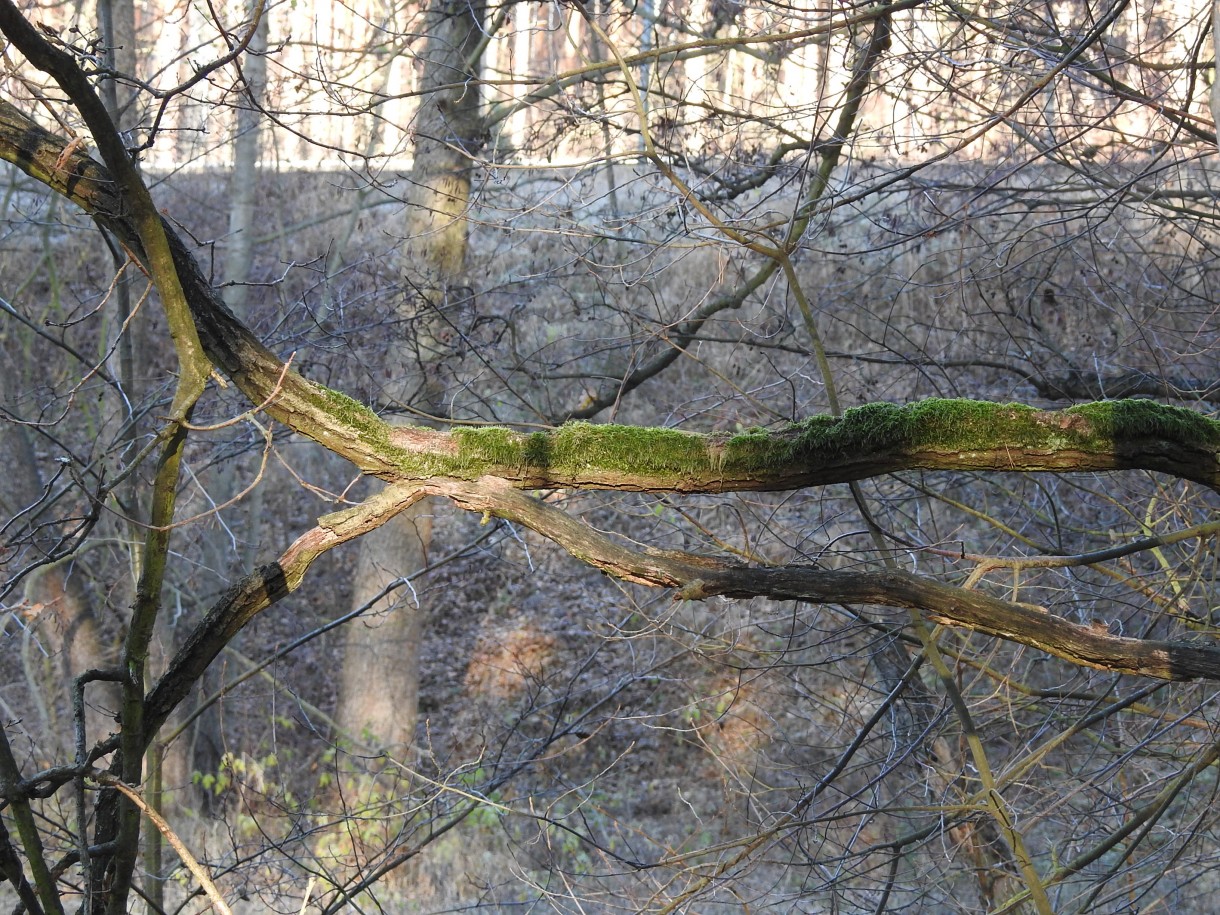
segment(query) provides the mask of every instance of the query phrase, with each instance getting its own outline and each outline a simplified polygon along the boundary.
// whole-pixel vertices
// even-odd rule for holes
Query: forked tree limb
[[[160,722],[185,696],[200,673],[227,642],[260,611],[297,588],[313,560],[332,547],[355,538],[427,495],[444,496],[465,510],[494,515],[529,528],[554,541],[579,560],[621,580],[649,586],[675,589],[675,598],[701,600],[716,596],[739,599],[758,597],[815,603],[869,605],[918,610],[935,623],[973,630],[1040,650],[1081,666],[1166,680],[1220,679],[1220,648],[1207,641],[1175,641],[1132,638],[1112,634],[1103,626],[1077,624],[1051,613],[904,571],[829,570],[803,564],[778,567],[745,566],[723,558],[644,547],[629,547],[500,478],[489,477],[474,481],[439,479],[423,485],[391,487],[358,507],[324,517],[317,526],[301,536],[277,562],[260,568],[230,589],[198,625],[149,696],[145,713],[150,721]]]

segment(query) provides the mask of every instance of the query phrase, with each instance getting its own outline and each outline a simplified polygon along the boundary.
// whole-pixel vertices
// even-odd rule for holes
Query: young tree
[[[41,329],[7,259],[14,339],[58,369],[4,388],[5,455],[41,464],[5,490],[5,595],[99,546],[98,519],[129,479],[142,480],[142,557],[116,663],[74,673],[70,759],[8,722],[0,746],[3,875],[28,911],[63,912],[73,891],[88,912],[125,912],[134,901],[143,818],[171,838],[201,892],[218,910],[249,885],[285,909],[399,903],[392,875],[431,857],[436,877],[473,870],[477,852],[497,856],[479,875],[448,880],[452,902],[544,900],[576,910],[611,898],[637,912],[802,906],[810,911],[1122,911],[1163,901],[1178,911],[1207,911],[1214,865],[1214,681],[1220,678],[1213,614],[1220,424],[1208,414],[1216,396],[1208,87],[1201,84],[1210,13],[1135,10],[1128,3],[1038,11],[902,2],[840,10],[704,5],[562,9],[435,4],[420,21],[422,72],[405,194],[369,159],[380,189],[360,204],[405,202],[407,231],[387,281],[368,257],[368,288],[346,295],[328,270],[325,310],[312,308],[307,255],[278,283],[285,314],[239,319],[211,282],[200,247],[161,210],[97,91],[95,47],[0,0],[0,26],[13,65],[0,106],[0,157],[89,216],[146,272],[164,331],[162,394],[146,408],[159,427],[134,456],[91,439],[77,403],[94,382],[117,405],[123,389],[78,343],[91,329],[84,305]],[[201,863],[145,798],[143,756],[211,667],[290,595],[305,595],[330,551],[419,511],[426,498],[447,501],[506,534],[435,589],[503,605],[436,612],[431,690],[417,729],[413,697],[389,689],[426,633],[369,626],[348,637],[333,731],[300,695],[301,719],[334,745],[280,785],[231,763],[248,832],[233,818],[230,849]],[[278,557],[228,574],[232,584],[188,630],[159,678],[146,677],[155,623],[172,611],[185,538],[220,510],[190,496],[212,434],[248,423],[259,470],[273,453],[292,469],[305,440],[385,485],[372,496],[294,526],[295,507],[274,524]],[[170,88],[134,82],[161,107],[144,129],[153,150],[172,111],[188,112],[254,42],[262,6],[237,27],[214,23],[218,55]],[[290,42],[266,54],[301,86],[319,82],[339,115],[388,113],[398,93],[362,94],[337,38],[310,72]],[[371,731],[385,747],[376,783],[329,782],[341,735]],[[353,156],[356,145],[312,125],[281,83],[263,103],[268,121]],[[119,684],[121,709],[112,735],[84,713],[99,681]],[[266,655],[277,662],[330,627],[327,621]],[[353,598],[357,617],[397,580],[389,578]],[[404,721],[368,702],[370,691],[391,696]],[[287,338],[308,348],[303,359],[274,353]],[[406,406],[439,424],[390,421]],[[362,588],[388,559],[358,565]],[[402,662],[374,653],[403,637]],[[417,561],[444,576],[435,546]]]

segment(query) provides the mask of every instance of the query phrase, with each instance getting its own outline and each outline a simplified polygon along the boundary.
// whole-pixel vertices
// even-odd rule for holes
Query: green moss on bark
[[[1068,408],[1064,414],[1081,416],[1088,419],[1098,437],[1107,442],[1144,438],[1157,438],[1191,447],[1220,448],[1220,423],[1191,410],[1144,399],[1132,399],[1090,403]]]
[[[725,444],[724,469],[736,472],[761,472],[801,462],[842,460],[856,454],[919,450],[966,453],[1007,448],[1036,451],[1076,450],[1090,452],[1113,449],[1116,442],[1147,438],[1158,438],[1192,447],[1220,447],[1220,423],[1187,409],[1163,405],[1149,400],[1130,400],[1085,404],[1053,415],[1026,405],[952,399],[930,399],[907,405],[875,403],[847,410],[839,417],[815,416],[782,430],[753,430],[731,437]]]
[[[337,419],[344,425],[366,432],[381,430],[377,436],[384,439],[384,420],[368,407],[345,394],[330,388],[318,386],[323,408]]]
[[[964,455],[1002,450],[1101,453],[1122,449],[1122,443],[1155,438],[1193,448],[1220,448],[1220,423],[1186,409],[1140,400],[1093,403],[1051,413],[1025,405],[953,399],[931,399],[907,405],[875,403],[847,410],[839,417],[818,415],[780,429],[756,429],[733,435],[701,435],[672,429],[572,422],[554,430],[526,433],[499,426],[460,428],[449,433],[448,448],[414,448],[397,440],[383,420],[367,407],[335,391],[322,390],[322,406],[390,463],[417,480],[437,475],[473,478],[487,473],[611,482],[616,478],[705,478],[719,476],[764,476],[785,470],[870,458],[877,455],[920,451]]]
[[[1048,444],[1049,432],[1038,421],[1039,411],[1023,405],[962,400],[932,399],[906,405],[875,403],[849,409],[839,417],[815,416],[782,430],[755,430],[732,437],[726,444],[725,469],[744,471],[773,469],[799,461],[833,460],[883,450],[887,452],[925,448],[948,451],[988,450],[1006,446],[1039,447]]]
[[[493,470],[496,466],[520,469],[529,467],[562,474],[603,473],[629,475],[643,475],[705,472],[709,465],[708,439],[704,436],[670,429],[572,422],[550,432],[521,434],[502,427],[456,429],[451,435],[458,446],[457,461],[467,471]]]

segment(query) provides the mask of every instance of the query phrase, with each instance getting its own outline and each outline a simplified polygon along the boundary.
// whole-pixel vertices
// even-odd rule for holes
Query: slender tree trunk
[[[262,115],[260,111],[265,92],[268,16],[261,17],[241,63],[244,90],[238,98],[234,113],[233,142],[233,167],[228,178],[229,228],[222,247],[223,300],[243,320],[249,320],[250,299],[248,283],[254,260],[253,234],[260,181],[258,169],[262,148]],[[150,752],[150,769],[165,786],[166,797],[177,798],[184,809],[209,811],[212,797],[208,790],[190,791],[194,772],[213,774],[219,769],[223,743],[219,712],[213,707],[197,718],[187,734],[168,747],[156,743]],[[224,529],[213,529],[200,547],[204,568],[220,569],[242,564],[243,556],[234,555]],[[224,512],[228,521],[242,517],[240,528],[246,540],[257,540],[262,489],[257,487],[242,503]],[[209,476],[208,494],[214,504],[225,504],[241,489],[235,465],[229,461]],[[160,671],[178,647],[179,637],[166,615],[158,620],[157,652],[152,665]],[[218,685],[214,671],[208,670],[201,677],[200,695],[210,695]],[[146,865],[158,894],[161,886],[155,877],[161,862],[149,860]],[[199,613],[204,613],[211,595],[200,595]],[[151,848],[157,846],[159,838],[154,831],[147,839]],[[176,717],[180,718],[192,710],[183,706]]]
[[[1220,74],[1213,71],[1211,87],[1209,97],[1209,104],[1215,128],[1220,135]],[[1213,43],[1216,47],[1220,47],[1220,0],[1213,0],[1212,15],[1212,21]]]
[[[240,61],[244,86],[235,106],[233,134],[233,167],[228,178],[229,227],[221,249],[224,301],[243,320],[249,320],[250,301],[249,286],[255,253],[253,235],[259,186],[259,165],[262,149],[262,115],[260,110],[265,93],[268,16],[260,17],[247,51]],[[156,809],[163,811],[163,800],[178,813],[211,812],[212,794],[205,788],[193,786],[193,773],[215,774],[219,769],[223,744],[219,711],[214,706],[203,713],[176,742],[166,745],[158,737],[149,749],[147,761],[148,782],[147,797]],[[165,865],[161,835],[150,829],[145,837],[144,868],[147,875],[144,884],[150,914],[164,909]],[[239,564],[242,557],[233,555],[224,530],[215,528],[200,546],[205,568],[224,568]],[[151,666],[160,673],[176,650],[181,639],[169,616],[160,615]],[[241,486],[232,462],[219,467],[209,480],[209,495],[214,504],[226,504]],[[247,539],[257,539],[262,489],[258,487],[244,502],[225,513],[229,520],[243,515],[241,529]],[[219,686],[216,673],[211,668],[200,676],[200,695],[210,695]],[[184,704],[173,717],[179,720],[192,710]],[[206,613],[207,597],[197,611]]]
[[[105,59],[108,67],[120,73],[135,74],[137,60],[134,0],[97,0],[97,15]],[[135,351],[143,349],[142,342],[136,336],[144,332],[144,321],[132,321],[132,283],[130,273],[125,271],[120,276],[116,285],[117,327],[127,327],[118,343],[119,375],[127,400],[128,437],[134,442],[136,433],[132,420],[132,406],[139,396],[135,374]],[[113,121],[120,131],[135,141],[130,132],[138,125],[137,92],[117,79],[107,79],[101,85],[102,98]],[[124,491],[130,515],[138,516],[135,502],[138,485],[134,478]],[[111,244],[116,267],[121,270],[126,262],[126,256],[117,245]]]
[[[485,6],[482,0],[434,0],[426,18],[427,44],[422,78],[423,100],[414,124],[415,141],[402,270],[404,293],[400,306],[410,338],[399,342],[399,352],[388,363],[385,397],[437,418],[447,413],[442,372],[451,349],[450,312],[465,298],[459,287],[467,249],[467,209],[471,198],[470,156],[481,144],[484,130],[477,79]],[[413,742],[417,717],[420,635],[426,608],[396,592],[374,602],[366,614],[347,629],[338,716],[353,737],[395,752],[407,750]],[[363,606],[395,579],[425,566],[431,537],[431,503],[423,501],[362,540],[353,599],[355,606]]]
[[[249,281],[254,260],[253,232],[258,186],[258,166],[261,155],[261,107],[266,87],[266,53],[268,37],[268,18],[265,14],[260,19],[241,64],[245,88],[235,114],[234,160],[230,180],[229,198],[230,202],[229,229],[224,248],[225,301],[234,312],[244,317],[248,297],[248,288],[245,284]]]

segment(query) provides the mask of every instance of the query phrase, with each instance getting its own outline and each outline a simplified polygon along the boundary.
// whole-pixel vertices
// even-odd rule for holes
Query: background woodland
[[[1213,10],[1204,3],[740,3],[735,0],[193,4],[138,0],[0,3],[0,593],[4,650],[0,652],[0,863],[7,903],[24,912],[843,912],[1213,912],[1220,881],[1217,789],[1220,400]]]

